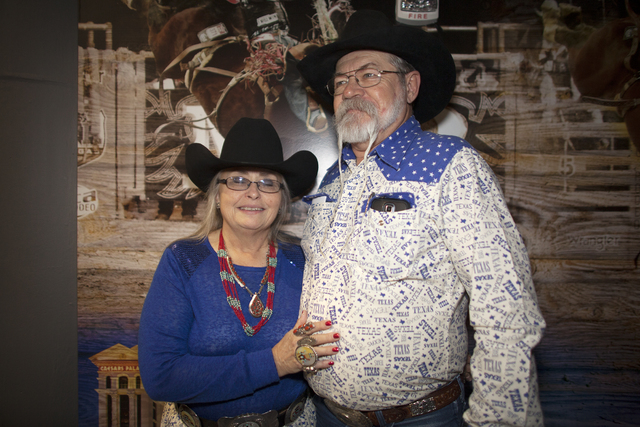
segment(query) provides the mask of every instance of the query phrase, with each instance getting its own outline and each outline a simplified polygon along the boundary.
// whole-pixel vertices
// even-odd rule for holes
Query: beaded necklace
[[[227,297],[227,301],[240,321],[245,332],[249,337],[253,336],[260,330],[263,325],[267,323],[272,314],[275,289],[274,281],[275,271],[277,265],[276,250],[272,240],[269,244],[269,248],[267,256],[267,268],[261,283],[260,289],[254,293],[250,291],[236,273],[231,260],[225,248],[223,236],[221,229],[220,234],[218,255],[220,267],[220,275]],[[235,284],[236,280],[242,288],[247,290],[252,297],[249,306],[250,313],[255,317],[261,317],[260,322],[253,328],[247,323],[243,313]],[[267,305],[266,309],[258,296],[267,282]]]

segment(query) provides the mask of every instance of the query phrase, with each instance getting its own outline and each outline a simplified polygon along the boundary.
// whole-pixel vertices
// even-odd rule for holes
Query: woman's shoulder
[[[202,262],[213,254],[213,250],[206,240],[183,239],[171,243],[167,248],[165,252],[174,257],[186,272],[190,275],[200,266]]]

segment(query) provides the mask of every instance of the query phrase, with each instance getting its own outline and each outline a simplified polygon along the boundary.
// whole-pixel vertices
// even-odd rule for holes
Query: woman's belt
[[[407,405],[395,407],[378,411],[359,411],[339,405],[325,398],[324,402],[327,407],[337,418],[348,426],[357,427],[365,427],[380,426],[376,413],[380,412],[388,424],[399,422],[405,419],[422,415],[433,412],[446,406],[455,401],[461,395],[461,389],[457,378],[450,383],[438,389],[422,399]]]
[[[279,411],[271,410],[261,414],[255,413],[250,413],[241,415],[234,417],[222,417],[216,421],[205,419],[200,417],[190,408],[186,404],[175,403],[177,411],[183,423],[188,427],[234,427],[238,425],[256,427],[281,427],[295,421],[302,413],[309,393],[307,389],[286,408]]]

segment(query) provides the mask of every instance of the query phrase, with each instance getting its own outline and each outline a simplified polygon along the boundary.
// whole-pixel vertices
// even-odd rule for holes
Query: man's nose
[[[359,84],[355,75],[351,75],[353,76],[349,76],[342,95],[345,98],[350,98],[358,95],[362,93],[363,89]]]

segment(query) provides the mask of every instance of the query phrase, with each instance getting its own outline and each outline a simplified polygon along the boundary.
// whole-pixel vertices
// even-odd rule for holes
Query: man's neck
[[[363,142],[361,143],[351,143],[351,147],[354,154],[355,154],[356,160],[356,164],[360,164],[364,158],[368,146],[368,142]],[[372,151],[378,144],[379,146],[379,142],[374,142],[374,143],[371,148]]]
[[[412,116],[412,112],[410,110],[402,121],[396,126],[390,126],[379,133],[376,138],[371,147],[370,151],[372,151],[385,140],[394,132],[404,124]],[[350,143],[353,153],[354,152],[356,159],[356,164],[360,164],[362,160],[363,160],[369,144],[369,141],[363,141],[365,142]]]

